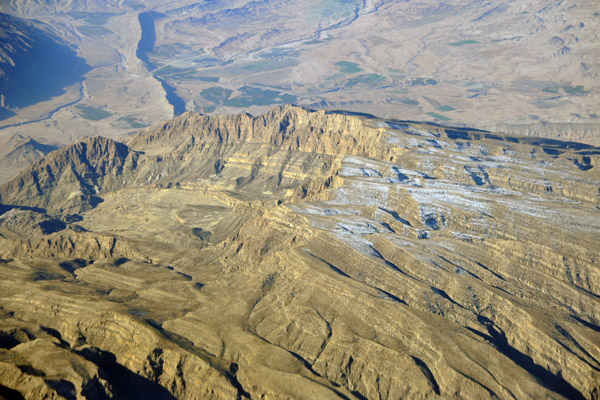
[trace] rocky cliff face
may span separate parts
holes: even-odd
[[[335,112],[325,113],[285,105],[259,117],[244,115],[208,117],[190,113],[139,133],[125,144],[94,137],[52,153],[0,188],[4,214],[0,215],[0,369],[0,393],[18,396],[108,397],[217,398],[598,398],[600,391],[600,271],[599,174],[599,148],[575,143],[517,137]]]
[[[93,206],[100,200],[96,195],[101,189],[106,191],[119,189],[127,183],[127,178],[136,167],[139,155],[132,151],[127,146],[109,139],[99,137],[90,138],[52,153],[47,157],[34,163],[24,171],[12,180],[3,185],[0,191],[0,199],[5,204],[33,207],[51,211],[69,212],[76,213]]]

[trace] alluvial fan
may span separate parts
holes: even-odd
[[[189,112],[162,125],[141,131],[124,144],[96,136],[51,153],[0,188],[0,395],[29,398],[53,397],[80,398],[393,398],[600,398],[600,148],[577,143],[520,137],[339,112],[317,112],[285,105],[263,115],[205,116]]]

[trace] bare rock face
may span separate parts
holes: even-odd
[[[96,204],[100,200],[96,195],[101,187],[107,190],[113,190],[121,187],[126,183],[123,179],[123,173],[135,169],[138,155],[122,144],[106,138],[97,137],[88,139],[51,154],[46,158],[33,164],[14,179],[6,183],[0,191],[0,197],[4,204],[12,204],[56,211],[77,213]]]
[[[489,398],[597,398],[600,394],[600,289],[599,148],[572,142],[519,137],[336,112],[317,112],[285,105],[256,118],[247,114],[209,117],[190,113],[139,133],[125,144],[102,138],[90,138],[49,154],[0,188],[3,213],[0,217],[0,392],[3,396],[87,398]]]
[[[40,142],[30,137],[25,137],[19,134],[5,135],[0,138],[0,183],[4,183],[26,168],[34,162],[39,160],[52,151],[59,147],[49,144]]]

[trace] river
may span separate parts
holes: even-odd
[[[154,19],[161,14],[154,12],[143,12],[138,15],[138,18],[142,32],[136,53],[137,57],[144,62],[148,70],[152,71],[156,69],[156,66],[151,63],[147,55],[147,54],[153,50],[156,39],[155,26]],[[166,99],[173,107],[174,115],[178,116],[186,111],[185,101],[176,94],[175,88],[170,85],[163,79],[153,74],[153,77],[160,82],[166,93]]]

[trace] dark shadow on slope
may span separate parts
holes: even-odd
[[[14,400],[25,400],[25,397],[18,391],[10,388],[3,385],[0,385],[0,398],[4,398]]]
[[[377,287],[368,284],[359,280],[356,280],[363,283],[378,290],[379,297],[383,299],[397,302],[406,305],[408,304],[403,300],[397,296],[389,292]],[[354,279],[353,277],[347,274],[339,268],[323,259],[315,255],[308,251],[306,252],[316,259],[327,265],[331,269],[338,274],[346,278]]]
[[[74,273],[77,269],[86,267],[86,266],[90,265],[90,261],[78,258],[71,261],[60,262],[59,265],[62,269],[73,275],[74,275]]]
[[[44,214],[46,213],[46,210],[42,208],[36,207],[18,206],[14,205],[10,205],[0,204],[0,216],[5,213],[13,209],[31,211]]]
[[[371,246],[370,247],[372,252],[375,257],[381,259],[384,263],[387,266],[393,269],[394,270],[412,278],[411,276],[406,273],[395,264],[386,259],[375,247]]]
[[[202,359],[223,376],[227,379],[230,384],[238,391],[237,396],[239,400],[244,398],[251,399],[250,395],[243,387],[237,378],[236,374],[231,372],[232,368],[230,364],[229,369],[225,369],[217,361],[217,357],[203,349],[198,347],[190,340],[182,336],[164,329],[161,323],[146,317],[143,321],[154,329],[167,339],[184,349]],[[162,352],[162,349],[155,349],[155,352],[158,351]]]
[[[405,301],[389,292],[384,290],[380,288],[378,288],[379,293],[379,297],[388,300],[394,301],[400,303],[404,305],[408,305]]]
[[[0,45],[0,49],[7,50],[12,62],[6,60],[0,63],[0,70],[5,73],[0,82],[6,105],[10,108],[23,108],[64,94],[66,88],[83,80],[84,74],[91,70],[83,58],[78,57],[76,51],[71,48],[69,44],[54,36],[45,25],[0,13],[0,31],[8,34],[5,42]],[[11,111],[2,111],[0,115],[0,120],[10,117]]]
[[[53,233],[58,232],[65,229],[67,225],[62,221],[55,219],[48,219],[50,220],[43,221],[39,223],[39,226],[43,234],[49,234]]]
[[[17,367],[22,373],[34,376],[41,377],[45,377],[46,373],[33,367],[32,365],[28,364],[19,364],[21,365],[16,365]]]
[[[452,304],[464,309],[465,307],[460,304],[451,298],[444,290],[431,286],[431,290],[435,293],[451,303],[453,303]]]
[[[400,182],[404,182],[409,180],[409,177],[401,172],[399,168],[395,166],[391,168],[397,176],[397,177]]]
[[[584,348],[567,330],[558,324],[555,325],[556,330],[566,339],[572,344],[582,353],[588,358],[586,359],[582,358],[568,346],[560,341],[559,342],[566,350],[574,354],[583,361],[596,371],[600,371],[598,367],[600,364],[597,359]],[[597,365],[592,365],[589,360],[591,360]]]
[[[115,354],[92,347],[88,347],[76,352],[87,360],[95,364],[100,367],[99,374],[101,378],[111,383],[113,390],[118,397],[127,398],[132,400],[139,399],[175,400],[175,398],[169,391],[157,383],[137,374],[118,363]]]
[[[387,223],[383,222],[379,223],[390,232],[395,234],[397,232]]]
[[[46,380],[45,382],[49,387],[53,389],[63,398],[67,400],[76,400],[77,396],[77,392],[75,387],[73,383],[66,380]]]
[[[523,138],[521,142],[537,146],[542,146],[546,148],[561,149],[585,150],[590,149],[597,149],[595,146],[583,143],[576,142],[570,141],[563,141],[554,139],[538,138]]]
[[[10,118],[18,114],[12,111],[5,108],[0,108],[0,121],[3,120]],[[1,395],[1,391],[0,393]]]
[[[500,280],[505,281],[505,279],[500,275],[496,273],[489,268],[483,264],[479,262],[475,261],[476,264],[485,270],[489,272]]]
[[[425,225],[431,229],[436,230],[440,230],[437,219],[435,216],[429,215],[423,219],[424,226]]]
[[[379,118],[371,114],[358,112],[343,110],[329,110],[324,112],[326,115],[333,114],[345,115],[352,116],[357,116],[369,119],[377,119]]]
[[[582,319],[574,315],[571,315],[571,317],[588,328],[593,330],[597,332],[600,332],[600,326],[597,325]]]
[[[28,142],[33,146],[34,149],[39,151],[46,155],[51,152],[55,150],[59,149],[59,147],[55,145],[53,145],[41,143],[32,139]]]
[[[32,281],[43,281],[62,280],[66,279],[66,275],[59,274],[49,271],[37,271],[32,274],[29,278]]]
[[[440,396],[440,391],[439,386],[433,374],[425,362],[424,362],[420,359],[414,356],[410,356],[413,360],[421,370],[425,376],[428,380],[432,388],[436,395]]]
[[[338,274],[344,277],[348,278],[353,279],[352,277],[339,268],[323,259],[315,255],[310,252],[306,252],[311,256],[325,264],[331,269]]]
[[[460,139],[465,140],[470,140],[471,136],[468,131],[459,130],[455,129],[445,129],[445,132],[448,138],[454,140]]]
[[[577,159],[574,160],[574,163],[580,170],[585,171],[589,170],[593,168],[593,166],[591,163],[591,159],[589,156],[586,156],[582,157],[582,162]]]
[[[410,222],[399,216],[397,212],[392,210],[384,209],[386,208],[379,207],[380,210],[388,214],[393,217],[396,221],[401,222],[401,223],[410,227],[412,226]]]
[[[3,349],[9,350],[18,345],[22,342],[16,338],[11,332],[0,331],[0,348]]]
[[[483,338],[492,344],[497,350],[533,376],[542,386],[563,396],[570,399],[586,399],[580,392],[561,376],[553,373],[539,365],[536,364],[530,356],[521,352],[509,344],[504,332],[496,328],[493,322],[487,318],[479,315],[477,318],[480,323],[486,327],[488,335],[471,328],[466,328],[471,332]]]

